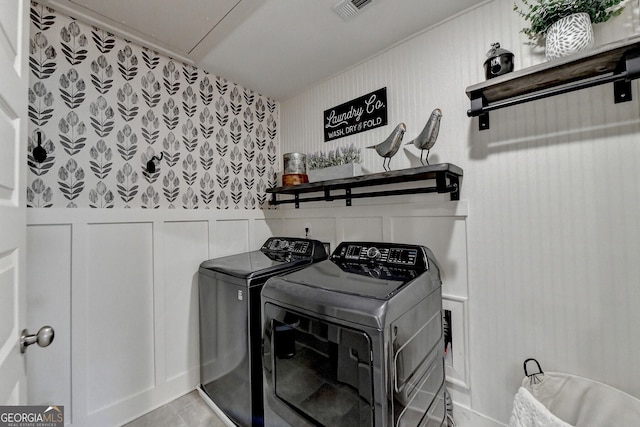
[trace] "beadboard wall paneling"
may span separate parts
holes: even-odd
[[[29,108],[30,127],[28,145],[30,154],[37,143],[39,133],[49,157],[39,164],[28,154],[28,206],[36,208],[60,207],[105,208],[255,209],[266,206],[264,190],[274,185],[275,174],[279,169],[279,107],[277,102],[226,80],[144,48],[33,2],[31,12],[31,32]],[[154,173],[146,172],[146,163],[155,156],[163,156]]]
[[[640,302],[640,288],[635,285],[640,269],[640,213],[637,163],[640,158],[640,117],[638,81],[633,81],[633,102],[614,104],[611,84],[491,112],[491,129],[479,132],[477,120],[465,116],[470,103],[464,92],[467,86],[484,80],[482,65],[491,43],[497,42],[514,53],[516,70],[545,61],[542,51],[525,44],[527,38],[519,32],[525,22],[512,10],[513,1],[497,0],[487,2],[431,28],[281,104],[283,151],[314,152],[351,144],[364,148],[382,141],[400,120],[407,124],[406,142],[420,131],[435,106],[443,110],[440,134],[428,160],[455,163],[465,170],[461,196],[472,208],[465,222],[467,252],[470,374],[469,411],[507,425],[514,395],[523,376],[522,361],[535,356],[547,371],[564,371],[600,380],[640,398],[640,366],[632,359],[640,350],[640,335],[634,325],[640,323],[640,311],[632,309]],[[387,87],[389,126],[325,143],[322,138],[322,111],[380,87]],[[622,15],[595,27],[597,44],[610,42],[639,32],[638,1],[629,2]],[[391,161],[393,170],[418,165],[418,151],[405,145]],[[398,220],[385,237],[413,238],[412,230],[422,230],[418,222]],[[382,160],[370,150],[364,150],[364,171],[381,172]],[[425,228],[435,248],[447,248],[449,235]],[[445,259],[457,248],[443,252]]]

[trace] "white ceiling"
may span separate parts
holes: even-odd
[[[374,0],[347,22],[331,10],[341,0],[40,0],[41,3],[182,61],[192,63],[203,69],[277,100],[285,100],[318,83],[457,13],[481,3],[477,0]]]

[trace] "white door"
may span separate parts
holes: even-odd
[[[28,0],[0,0],[0,405],[27,405],[25,360],[20,351],[20,333],[25,326],[26,316],[25,244],[26,240],[26,167],[28,83],[29,79],[27,63],[29,36]]]

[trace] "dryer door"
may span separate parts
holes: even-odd
[[[373,399],[371,338],[364,332],[267,303],[265,307],[264,366],[268,388],[266,392],[276,400],[274,411],[284,418],[290,420],[296,415],[313,424],[331,426],[373,426]]]

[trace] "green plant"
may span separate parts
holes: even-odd
[[[327,167],[352,163],[361,163],[361,150],[353,145],[341,148],[339,147],[326,153],[321,151],[310,154],[307,155],[307,166],[310,170],[326,168]]]
[[[605,22],[612,17],[620,14],[624,8],[623,4],[628,0],[520,0],[521,6],[514,2],[514,10],[529,23],[529,27],[524,28],[520,31],[528,36],[530,40],[540,42],[545,36],[547,31],[552,24],[562,18],[575,13],[586,13],[590,16],[592,24]]]

